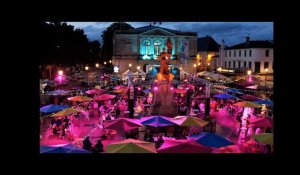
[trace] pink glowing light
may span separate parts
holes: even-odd
[[[202,87],[200,87],[199,90],[202,90]]]
[[[175,87],[171,87],[170,90],[173,90],[174,88]]]
[[[187,87],[186,90],[189,90],[189,87]]]
[[[137,88],[140,92],[141,88],[140,87]]]
[[[60,84],[62,80],[62,76],[60,74],[58,77],[59,79]]]
[[[154,90],[157,91],[158,89],[157,85],[156,87],[155,85]]]

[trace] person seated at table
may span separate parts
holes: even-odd
[[[119,118],[120,116],[120,112],[121,112],[118,106],[116,109],[116,118]]]
[[[90,151],[92,150],[92,144],[90,140],[89,141],[89,136],[85,138],[83,142],[83,149]]]
[[[99,139],[95,145],[93,149],[93,152],[98,153],[100,153],[104,151],[103,148],[103,144],[101,140]]]
[[[151,130],[147,130],[144,136],[144,141],[149,141],[151,137],[152,138],[153,138],[153,134],[149,131]]]
[[[156,145],[156,149],[158,149],[164,142],[162,135],[161,137],[160,135],[157,141],[155,147]]]
[[[62,120],[61,119],[57,119],[56,122],[56,126],[59,127],[62,125]]]
[[[54,118],[51,119],[50,127],[53,128],[56,122],[56,119]]]
[[[70,123],[68,122],[70,121],[66,115],[64,119],[65,120],[63,120],[65,128],[67,128],[68,127]]]
[[[195,101],[194,106],[193,104],[193,109],[195,109],[200,110],[198,101]]]

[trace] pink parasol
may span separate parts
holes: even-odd
[[[127,131],[131,131],[129,130],[135,129],[142,126],[139,119],[131,119],[123,118],[119,118],[111,121],[105,121],[104,126],[105,129],[110,129],[120,131],[122,133],[126,132]]]
[[[165,140],[162,146],[157,150],[159,154],[160,153],[210,153],[213,149],[202,145],[198,143],[198,142],[194,140],[189,139],[187,140]]]
[[[85,92],[88,94],[100,94],[105,92],[105,90],[103,89],[92,89]]]
[[[272,129],[273,125],[272,118],[268,117],[262,117],[264,118],[249,119],[250,123],[257,127],[269,128],[270,126]]]
[[[115,95],[107,94],[102,94],[102,95],[94,97],[95,100],[98,101],[102,101],[109,100],[115,98]]]

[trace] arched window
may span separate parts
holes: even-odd
[[[149,40],[145,40],[143,43],[144,48],[145,48],[144,52],[146,55],[150,55],[150,46],[151,44]]]
[[[155,55],[159,55],[161,51],[160,50],[161,45],[161,41],[158,41],[158,40],[154,42],[154,53]]]

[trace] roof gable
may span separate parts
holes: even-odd
[[[140,34],[143,35],[157,35],[170,36],[174,36],[176,35],[172,33],[164,30],[162,29],[155,29],[148,31]]]

